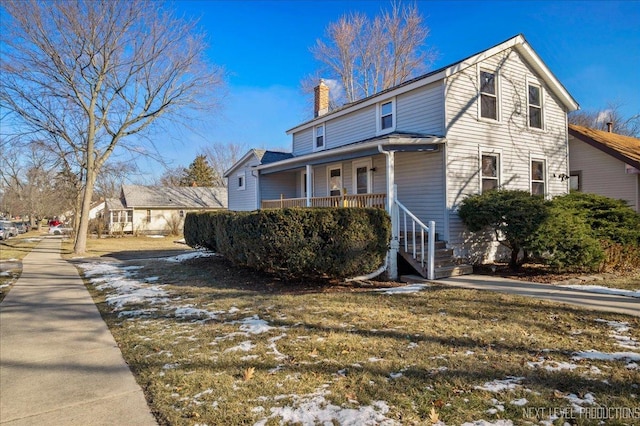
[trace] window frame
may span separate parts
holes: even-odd
[[[576,177],[577,179],[577,184],[578,182],[577,188],[573,191],[582,192],[582,170],[578,170],[576,171],[570,171],[569,176],[570,174],[569,183],[569,188],[570,192],[572,190],[571,185],[571,178]]]
[[[152,216],[151,209],[147,209],[145,219],[147,223],[151,223],[152,219]]]
[[[344,188],[344,182],[343,169],[341,164],[339,165],[333,165],[327,166],[327,196],[338,196],[342,195],[342,192]],[[331,171],[338,170],[340,171],[340,183],[339,194],[331,194]]]
[[[364,158],[366,159],[357,160],[352,162],[352,178],[353,194],[358,194],[357,169],[365,166],[366,170],[367,185],[366,192],[362,194],[368,194],[372,193],[373,182],[372,181],[372,176],[370,175],[372,167],[372,158]]]
[[[397,121],[396,110],[396,99],[397,98],[393,97],[377,103],[376,108],[376,134],[379,135],[390,133],[396,130],[396,125]],[[391,126],[386,128],[382,128],[382,122],[383,118],[391,115]],[[386,104],[391,104],[391,113],[382,115],[383,106],[388,105]]]
[[[546,199],[548,192],[548,179],[547,162],[546,158],[540,157],[530,157],[529,166],[529,187],[531,195],[543,195]],[[542,180],[533,180],[533,170],[534,172],[533,163],[538,162],[542,163],[542,170],[543,176]],[[534,194],[533,188],[535,184],[543,183],[543,194]]]
[[[540,83],[533,79],[527,78],[526,81],[527,110],[526,116],[527,124],[527,128],[538,131],[545,131],[544,102],[544,96],[543,87]],[[540,112],[540,127],[532,126],[531,123],[531,107],[538,108]],[[540,105],[532,105],[530,102],[530,94],[529,90],[531,86],[538,88]]]
[[[326,146],[326,128],[325,123],[320,123],[322,124],[316,125],[313,128],[313,152],[325,150]],[[317,146],[317,142],[319,137],[322,137],[322,146]],[[318,136],[318,128],[322,129],[322,134]]]
[[[478,93],[477,116],[478,120],[492,123],[501,122],[501,93],[500,74],[498,70],[494,70],[484,67],[478,66],[477,71]],[[482,99],[483,95],[495,98],[495,112],[496,118],[486,117],[482,115]],[[488,73],[494,75],[495,90],[495,94],[492,94],[482,91],[482,73]]]
[[[488,149],[484,149],[481,147],[479,151],[479,193],[484,193],[483,184],[484,179],[496,180],[496,185],[495,189],[500,189],[502,184],[502,150]],[[483,157],[485,156],[496,157],[496,177],[485,177],[483,173]]]
[[[236,174],[236,181],[238,185],[238,190],[246,190],[246,172],[241,172]]]

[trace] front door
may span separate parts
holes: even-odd
[[[365,160],[353,161],[353,194],[366,194],[372,192],[372,185],[370,175],[371,165],[372,163],[370,158]]]

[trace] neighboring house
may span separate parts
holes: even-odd
[[[373,206],[386,208],[392,216],[392,239],[387,265],[390,278],[397,277],[396,253],[400,254],[422,274],[431,278],[470,271],[436,260],[444,256],[489,261],[497,256],[495,242],[472,240],[455,210],[466,196],[497,188],[520,189],[549,197],[568,192],[568,158],[567,113],[578,109],[577,103],[520,34],[519,35],[460,61],[330,112],[328,87],[321,82],[315,91],[315,117],[287,131],[292,137],[291,156],[272,162],[257,161],[256,155],[247,154],[225,174],[229,179],[229,206],[234,210],[299,206]],[[438,243],[423,238],[422,230]],[[245,193],[254,187],[250,197]]]
[[[193,211],[202,211],[226,209],[227,205],[227,190],[223,187],[170,187],[156,186],[122,185],[120,199],[107,199],[104,217],[106,222],[109,233],[160,234],[166,233],[172,228],[176,227],[181,230],[183,226],[186,213]]]
[[[106,204],[107,203],[103,200],[99,200],[101,201],[94,202],[91,206],[89,212],[89,219],[94,219],[98,217],[102,217]]]
[[[569,153],[571,189],[587,193],[599,194],[612,198],[625,200],[635,211],[640,213],[640,139],[608,132],[575,125],[569,125]]]

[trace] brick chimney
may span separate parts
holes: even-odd
[[[329,110],[329,88],[324,82],[321,78],[319,85],[314,88],[314,117],[318,117],[327,114]]]

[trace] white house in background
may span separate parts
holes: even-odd
[[[431,278],[469,272],[469,267],[461,268],[459,259],[490,260],[495,257],[497,244],[491,241],[472,241],[456,212],[459,203],[467,196],[496,188],[519,189],[550,197],[568,192],[568,154],[567,113],[578,109],[578,104],[522,36],[518,35],[490,48],[447,66],[333,111],[328,111],[329,88],[321,82],[315,92],[315,117],[287,131],[292,137],[292,153],[277,161],[261,161],[250,152],[227,172],[230,209],[235,210],[314,206],[371,206],[387,208],[392,218],[392,241],[387,263],[387,274],[394,279],[397,275],[396,254],[400,254],[422,274]]]
[[[571,189],[587,193],[592,193],[606,196],[612,198],[625,200],[635,211],[640,213],[640,139],[635,138],[575,125],[569,125],[569,150]]]
[[[104,217],[107,224],[108,233],[161,234],[168,233],[169,229],[176,224],[182,229],[186,213],[196,211],[206,211],[226,209],[227,205],[227,190],[223,187],[174,187],[156,186],[122,185],[120,199],[107,199]]]
[[[106,205],[106,203],[103,199],[99,201],[95,202],[91,205],[91,207],[89,211],[89,219],[94,219],[102,216]]]

